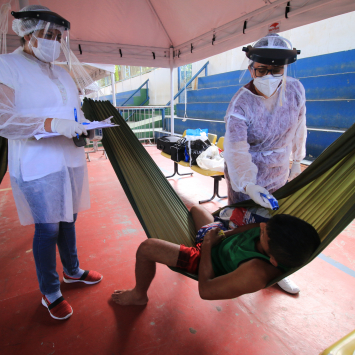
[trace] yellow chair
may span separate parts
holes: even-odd
[[[215,144],[217,140],[217,136],[216,134],[208,133],[208,140],[209,140],[211,144]]]
[[[222,172],[215,171],[211,170],[207,170],[203,169],[196,165],[194,165],[190,168],[194,171],[202,175],[212,177],[214,180],[214,186],[213,195],[210,199],[206,200],[199,201],[199,204],[206,203],[204,202],[209,202],[215,198],[216,196],[220,198],[227,198],[227,196],[220,196],[219,193],[219,181],[221,181],[224,177],[224,173]],[[222,150],[223,150],[224,144],[224,137],[220,137],[216,146]]]
[[[320,355],[354,355],[355,353],[355,330],[350,333],[323,351]]]
[[[220,137],[218,141],[217,146],[219,148],[223,151],[224,149],[224,137]]]

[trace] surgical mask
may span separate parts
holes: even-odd
[[[268,97],[272,96],[272,95],[276,90],[281,82],[283,77],[274,77],[270,74],[263,77],[258,77],[254,78],[254,84],[257,89],[263,94]]]
[[[52,62],[58,58],[60,54],[61,44],[56,40],[49,40],[41,38],[36,38],[37,40],[37,49],[36,47],[32,47],[33,52],[37,58],[44,62]]]

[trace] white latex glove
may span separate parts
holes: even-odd
[[[268,190],[258,185],[252,184],[254,183],[249,183],[246,187],[245,189],[247,194],[249,195],[252,200],[261,206],[267,208],[272,208],[272,207],[269,202],[265,202],[261,196],[260,193],[269,194]]]
[[[58,133],[68,138],[72,138],[76,137],[76,134],[80,134],[79,135],[83,134],[87,135],[87,130],[86,132],[85,126],[73,120],[63,119],[53,118],[51,122],[51,128],[52,132]]]
[[[300,162],[293,161],[293,162],[290,172],[289,178],[290,182],[292,180],[300,174],[301,172]]]

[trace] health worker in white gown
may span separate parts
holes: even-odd
[[[252,77],[252,81],[240,88],[231,100],[225,116],[226,130],[224,143],[225,173],[228,190],[228,203],[231,204],[250,199],[266,208],[270,208],[269,202],[263,200],[260,193],[269,194],[286,184],[288,179],[293,179],[301,172],[300,165],[301,160],[305,158],[306,128],[306,122],[305,91],[303,85],[297,80],[287,76],[287,65],[293,63],[300,52],[293,48],[288,40],[276,34],[270,34],[257,41],[254,45],[243,48],[249,61],[248,68]],[[278,284],[289,293],[299,293],[299,288],[288,279]],[[293,159],[291,173],[289,169],[290,159]]]
[[[85,119],[82,112],[77,88],[72,78],[64,69],[53,64],[60,54],[61,44],[70,27],[70,23],[44,6],[32,5],[12,14],[15,18],[12,25],[13,29],[21,38],[22,46],[10,54],[0,55],[0,135],[8,139],[8,158],[10,179],[20,221],[22,225],[35,224],[33,250],[40,290],[43,295],[42,304],[47,307],[51,316],[56,319],[67,319],[73,312],[71,307],[61,294],[59,277],[56,271],[56,244],[60,254],[65,282],[83,282],[90,284],[100,282],[103,276],[94,271],[80,270],[76,247],[75,224],[78,212],[84,211],[90,207],[88,176],[84,148],[75,146],[73,139],[78,134],[87,134],[81,122]],[[58,132],[60,136],[37,140],[34,135],[46,132]]]

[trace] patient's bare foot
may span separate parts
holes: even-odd
[[[112,298],[115,303],[122,305],[143,305],[147,304],[148,300],[148,296],[142,296],[136,293],[135,289],[131,289],[133,290],[115,290],[113,294],[112,293]]]

